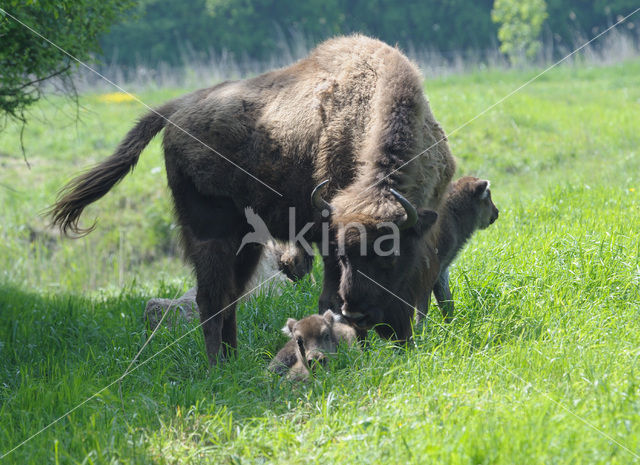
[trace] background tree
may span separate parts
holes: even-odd
[[[101,38],[107,62],[121,67],[156,66],[161,62],[179,67],[192,60],[205,60],[215,53],[226,52],[237,60],[263,60],[308,47],[333,35],[361,32],[401,46],[405,50],[435,50],[446,58],[470,54],[479,58],[498,43],[498,25],[492,19],[493,0],[333,0],[189,0],[139,0],[131,14]],[[497,0],[494,15],[503,28],[503,49],[513,48],[512,55],[534,53],[539,44],[539,33],[543,34],[547,45],[551,45],[555,58],[559,58],[611,24],[621,15],[627,15],[637,8],[637,0]],[[636,15],[624,26],[627,30],[640,25],[640,15]],[[523,38],[526,44],[523,50],[521,45]],[[543,6],[546,2],[547,20]]]
[[[123,12],[133,4],[132,0],[1,0],[0,8],[0,114],[25,121],[24,112],[26,107],[41,97],[43,82],[55,76],[67,81],[75,65],[74,61],[47,42],[11,18],[6,13],[12,15],[80,60],[91,59],[91,53],[99,51],[98,38],[111,24],[120,19]]]
[[[616,22],[619,18],[630,14],[640,5],[637,0],[546,0],[548,16],[544,27],[545,31],[551,38],[552,42],[560,55],[564,55]],[[640,26],[640,12],[629,19],[621,28],[633,33],[637,39],[637,32]]]
[[[103,50],[102,59],[124,71],[139,66],[157,67],[162,62],[178,68],[190,60],[205,61],[215,53],[228,52],[231,59],[260,61],[310,47],[330,36],[358,32],[376,37],[409,51],[432,50],[447,58],[471,56],[480,58],[497,44],[498,24],[492,21],[491,11],[500,24],[503,50],[513,57],[536,53],[541,29],[547,44],[552,45],[553,58],[559,58],[637,7],[637,0],[495,0],[475,0],[298,0],[0,0],[0,6],[81,59]],[[0,12],[0,113],[22,118],[24,108],[40,96],[43,80],[53,75],[68,76],[73,63],[57,50]],[[640,13],[622,27],[635,33],[640,29]],[[542,6],[546,3],[548,19]]]
[[[540,35],[544,21],[547,17],[545,0],[495,0],[493,9],[491,13],[493,21],[499,24],[498,35],[500,42],[500,50],[508,56],[513,65],[535,57],[541,46]]]
[[[496,25],[492,23],[490,13],[493,0],[409,0],[402,2],[395,0],[253,0],[193,0],[187,3],[180,0],[145,0],[137,2],[136,12],[101,38],[107,61],[127,67],[139,65],[154,66],[161,62],[180,66],[187,60],[209,56],[213,52],[227,51],[237,59],[263,60],[296,49],[302,38],[308,47],[333,35],[360,32],[406,48],[439,50],[444,53],[490,48],[496,41]]]

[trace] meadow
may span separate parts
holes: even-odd
[[[121,383],[115,383],[148,338],[142,314],[147,298],[175,296],[194,284],[189,268],[182,264],[158,138],[147,148],[134,172],[85,213],[85,225],[98,218],[97,229],[84,239],[62,240],[49,230],[41,213],[53,202],[57,190],[77,171],[107,156],[145,108],[120,94],[81,93],[78,106],[63,97],[52,96],[33,107],[23,138],[30,169],[22,159],[19,125],[9,124],[0,134],[0,451],[1,463],[212,463],[216,464],[275,463],[626,464],[640,462],[640,240],[640,60],[605,66],[572,65],[555,68],[470,124],[456,129],[539,72],[490,70],[425,80],[425,92],[458,160],[458,176],[470,174],[490,179],[500,217],[496,224],[474,236],[451,271],[457,309],[454,321],[446,326],[433,303],[425,324],[416,329],[415,345],[403,349],[373,336],[367,351],[344,351],[307,384],[291,384],[265,372],[269,359],[286,340],[279,330],[287,319],[315,312],[321,277],[321,262],[314,265],[315,284],[309,277],[279,295],[263,294],[240,305],[238,358],[208,370],[202,335],[195,325],[160,330]],[[136,94],[153,106],[191,89],[148,88]],[[63,415],[59,421],[13,451],[21,443]],[[63,416],[98,391],[98,395]]]

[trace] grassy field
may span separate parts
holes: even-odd
[[[142,316],[145,300],[155,296],[170,297],[192,285],[190,273],[180,260],[158,139],[147,149],[134,173],[86,213],[85,224],[99,216],[98,229],[86,238],[70,242],[52,235],[39,215],[54,199],[56,190],[77,170],[107,156],[144,109],[137,103],[107,95],[87,94],[80,96],[79,122],[74,122],[75,106],[58,97],[37,105],[23,136],[31,170],[22,162],[18,126],[8,126],[0,138],[0,457],[93,394],[99,394],[5,457],[2,463],[383,463],[518,464],[533,463],[614,464],[640,463],[640,270],[640,60],[609,67],[556,68],[458,132],[454,130],[533,76],[535,72],[486,72],[426,81],[425,88],[437,118],[451,135],[450,144],[459,162],[458,173],[489,177],[500,218],[494,226],[474,236],[451,273],[458,315],[447,327],[434,307],[426,324],[417,330],[415,348],[399,349],[374,337],[368,350],[341,353],[329,369],[305,385],[291,385],[264,372],[269,359],[285,340],[278,330],[288,317],[314,313],[320,285],[307,280],[277,296],[259,296],[239,307],[239,358],[208,371],[201,332],[192,326],[160,331],[121,384],[116,382],[147,338]],[[157,104],[188,89],[163,89],[139,94],[146,103]],[[314,274],[320,279],[322,265],[315,263]]]

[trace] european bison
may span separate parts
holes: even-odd
[[[307,379],[310,370],[314,370],[317,365],[325,365],[328,356],[335,354],[340,344],[353,345],[356,341],[356,332],[350,325],[346,324],[340,315],[328,310],[322,315],[311,315],[299,320],[289,318],[286,325],[281,330],[291,338],[287,343],[277,354],[269,365],[269,370],[281,375],[287,374],[290,379]]]
[[[109,158],[69,183],[52,209],[53,222],[66,233],[87,234],[77,223],[84,208],[104,195],[134,167],[143,149],[155,135],[165,128],[163,144],[167,174],[187,258],[194,266],[198,285],[197,298],[208,356],[215,364],[222,345],[225,357],[237,346],[235,301],[244,289],[259,260],[263,244],[251,243],[238,250],[244,235],[251,232],[243,214],[248,206],[263,220],[273,238],[291,241],[291,231],[305,232],[309,241],[324,244],[324,286],[321,310],[329,308],[364,315],[368,325],[386,321],[401,340],[410,336],[409,316],[399,310],[397,299],[388,293],[402,294],[408,277],[422,260],[423,237],[435,214],[427,209],[436,210],[456,167],[443,131],[436,121],[422,90],[422,79],[417,69],[400,51],[377,40],[357,35],[332,39],[318,46],[309,56],[287,67],[246,80],[227,82],[180,97],[143,116]],[[371,244],[391,230],[390,223],[399,225],[400,253],[383,256],[372,255]],[[323,180],[328,180],[323,194],[331,208],[330,217],[313,209],[309,201],[312,190]],[[364,240],[350,233],[350,223],[360,223],[368,235]],[[343,253],[334,246],[342,240],[346,245]],[[387,289],[371,283],[371,278]],[[365,243],[364,255],[359,245]]]
[[[463,177],[452,183],[438,212],[438,218],[434,226],[427,236],[427,242],[430,247],[432,262],[438,266],[432,266],[427,272],[426,295],[418,308],[416,318],[418,323],[429,307],[430,297],[432,289],[446,322],[450,322],[453,316],[454,306],[449,285],[449,267],[463,246],[477,229],[486,229],[498,219],[499,212],[491,199],[490,181],[468,176]]]

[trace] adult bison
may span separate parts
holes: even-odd
[[[318,46],[308,57],[290,66],[241,81],[227,82],[178,98],[143,116],[109,158],[70,182],[52,208],[52,221],[66,233],[84,234],[90,230],[79,228],[78,221],[84,207],[103,196],[134,167],[142,150],[156,134],[165,128],[163,143],[167,174],[187,258],[194,265],[198,287],[197,298],[209,361],[215,363],[222,344],[224,355],[237,346],[235,301],[254,272],[263,245],[251,243],[238,250],[244,235],[251,231],[244,217],[245,207],[251,207],[276,239],[289,240],[291,231],[302,231],[312,222],[307,238],[318,243],[329,230],[331,246],[325,249],[324,287],[319,310],[341,305],[343,312],[367,327],[384,322],[402,340],[410,335],[409,318],[396,298],[370,279],[403,298],[416,269],[423,268],[422,235],[435,220],[435,210],[456,168],[443,132],[437,123],[422,92],[421,77],[415,66],[398,50],[376,40],[359,35],[332,39]],[[372,256],[372,243],[389,230],[377,226],[391,222],[399,224],[400,246],[394,255]],[[312,207],[309,199],[315,185],[329,179],[321,197],[316,194],[314,203],[331,211],[329,218]],[[354,234],[350,223],[362,225],[367,235]],[[345,244],[339,258],[336,244]],[[425,150],[414,162],[405,163]]]

